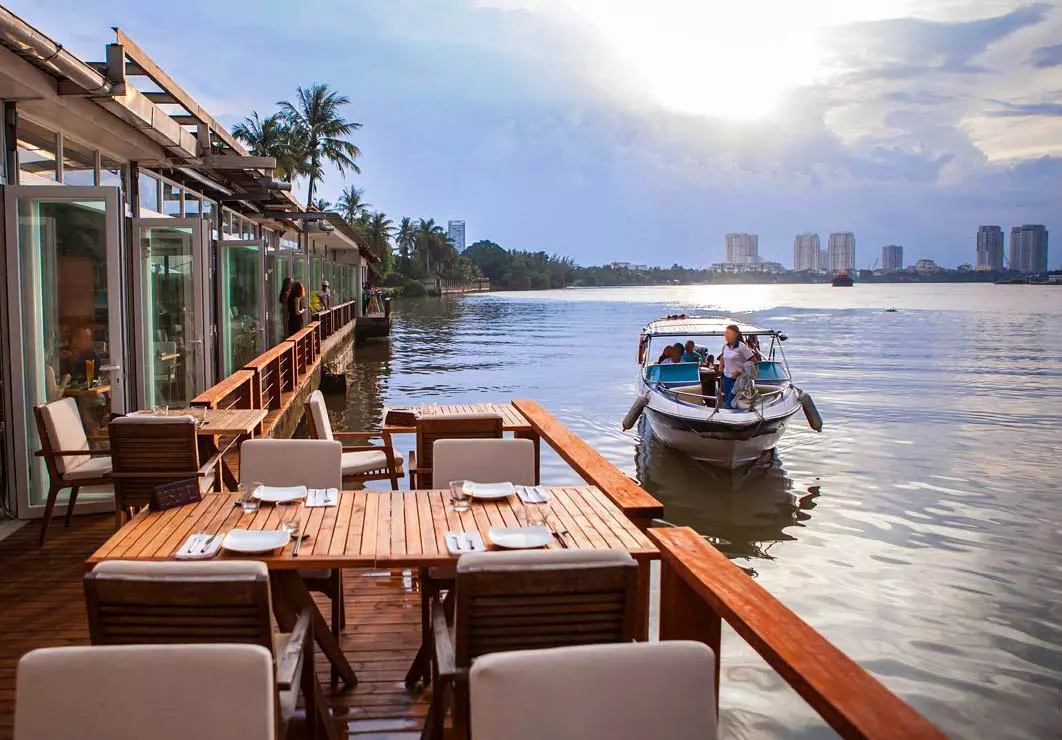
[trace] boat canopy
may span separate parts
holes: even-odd
[[[683,337],[712,335],[723,336],[728,325],[736,324],[744,335],[778,335],[777,331],[745,324],[735,319],[726,317],[690,317],[659,319],[648,324],[643,331],[643,335],[648,337],[669,336],[679,336]]]

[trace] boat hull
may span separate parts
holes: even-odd
[[[756,433],[752,428],[722,430],[718,431],[698,430],[695,423],[647,408],[645,414],[654,434],[663,444],[680,451],[692,458],[715,466],[732,469],[751,464],[757,460],[766,452],[775,448],[786,430],[792,415],[766,424]]]

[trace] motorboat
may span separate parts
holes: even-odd
[[[732,469],[754,462],[777,445],[792,417],[803,409],[810,427],[821,432],[822,420],[810,395],[795,386],[782,347],[787,337],[782,332],[749,325],[729,317],[676,315],[653,321],[644,328],[639,341],[638,358],[639,363],[638,396],[623,422],[624,429],[630,429],[644,413],[654,435],[664,444],[706,463]],[[757,351],[757,359],[749,364],[757,374],[754,382],[735,403],[735,408],[724,408],[717,368],[706,355],[698,362],[660,363],[654,359],[666,345],[694,340],[694,344],[710,351],[724,347],[726,327],[737,324],[749,347]]]
[[[832,280],[832,287],[854,287],[854,279],[846,272],[840,272]]]

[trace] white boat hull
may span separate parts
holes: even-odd
[[[766,452],[775,448],[779,442],[789,422],[788,418],[780,422],[774,431],[745,439],[723,439],[708,437],[694,431],[678,429],[667,421],[663,415],[649,408],[645,412],[654,436],[667,446],[680,451],[692,458],[718,467],[734,469],[748,465],[756,461]]]

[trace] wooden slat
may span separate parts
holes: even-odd
[[[210,408],[227,407],[226,401],[233,397],[237,404],[245,404],[237,407],[247,408],[252,394],[254,374],[247,370],[237,370],[237,371],[193,398],[189,404],[193,406],[204,406]]]
[[[704,604],[728,623],[752,647],[844,738],[945,738],[941,732],[779,601],[692,529],[682,528],[651,529],[647,534],[661,549],[665,571],[672,571]],[[697,603],[676,603],[664,598],[661,604],[661,639],[695,638],[683,625],[684,614],[670,614],[671,608],[681,608],[683,612],[697,608]]]
[[[663,505],[537,403],[529,400],[515,400],[511,403],[527,420],[534,431],[538,434],[587,482],[597,487],[629,518],[645,530],[653,519],[663,517]]]

